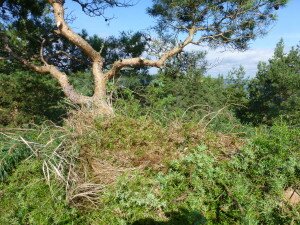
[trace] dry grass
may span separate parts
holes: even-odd
[[[43,170],[46,181],[50,186],[54,179],[59,181],[64,185],[66,192],[66,200],[79,206],[85,205],[86,202],[97,204],[103,190],[108,186],[114,184],[118,177],[125,173],[129,174],[136,170],[141,171],[148,169],[159,171],[167,171],[168,167],[168,162],[183,157],[190,152],[189,150],[201,144],[205,144],[210,151],[219,151],[217,155],[221,159],[228,158],[238,150],[243,143],[236,135],[228,135],[211,133],[203,128],[201,124],[191,124],[174,121],[165,127],[147,117],[133,118],[118,116],[107,118],[99,118],[98,114],[88,109],[81,109],[83,110],[74,111],[65,124],[64,128],[54,127],[60,135],[49,136],[49,140],[44,140],[43,144],[32,142],[20,137],[20,142],[24,143],[33,153],[33,155],[43,160]],[[45,129],[41,131],[41,135],[49,131]],[[57,143],[54,145],[45,151],[52,143]]]
[[[150,169],[158,171],[165,171],[169,161],[180,158],[188,153],[189,149],[196,147],[201,143],[206,144],[211,151],[220,150],[220,158],[229,157],[241,147],[242,143],[236,135],[227,135],[210,133],[204,129],[201,124],[189,124],[178,121],[174,121],[165,127],[146,117],[135,119],[122,116],[117,116],[109,118],[97,118],[97,115],[87,110],[83,109],[83,111],[77,111],[66,123],[72,130],[73,143],[76,143],[79,154],[79,164],[77,167],[78,174],[86,182],[91,182],[105,186],[114,183],[119,176],[126,172],[137,170]]]
[[[99,115],[97,112],[84,107],[81,107],[83,108],[77,110],[73,110],[69,112],[68,119],[65,120],[65,126],[71,129],[74,137],[75,136],[78,135],[78,136],[82,135],[87,131],[94,127],[94,121]]]

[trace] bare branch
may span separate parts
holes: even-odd
[[[44,50],[44,46],[45,40],[43,37],[41,44],[40,53],[40,57],[41,61],[45,64],[43,65],[48,65],[48,64],[44,58],[43,54]]]
[[[189,34],[188,36],[183,43],[180,43],[172,49],[166,52],[162,55],[160,59],[156,60],[153,60],[143,59],[139,57],[135,58],[123,59],[115,62],[112,67],[105,75],[106,78],[109,79],[116,75],[123,67],[141,67],[139,66],[155,67],[159,68],[163,66],[168,59],[179,53],[189,44],[193,42],[193,39],[196,32],[196,28],[194,27],[190,29],[189,30]]]
[[[21,57],[14,53],[7,43],[6,42],[4,49],[13,57],[20,62],[25,66],[37,72],[42,74],[46,74],[50,73],[53,77],[57,79],[64,93],[73,103],[80,104],[85,104],[88,102],[92,102],[92,98],[87,96],[84,96],[76,92],[74,88],[69,82],[67,75],[58,70],[56,66],[50,65],[46,63],[45,65],[41,66],[36,65]]]
[[[76,61],[80,63],[86,63],[86,62],[79,58],[76,58],[78,57],[72,55],[65,51],[60,50],[58,51],[57,51],[49,57],[52,57],[50,58],[57,56],[63,55],[70,59],[74,59]]]
[[[100,0],[96,1],[92,0],[71,0],[74,2],[78,3],[81,7],[83,12],[89,16],[93,17],[96,16],[100,16],[104,18],[106,22],[107,21],[113,18],[110,18],[105,16],[104,13],[107,8],[116,7],[129,7],[135,5],[132,0],[123,0],[122,2],[117,0]]]
[[[42,66],[38,66],[32,63],[31,63],[27,60],[18,55],[19,54],[14,53],[7,43],[5,43],[4,48],[5,51],[11,56],[20,62],[25,66],[39,73],[48,73],[49,71],[49,70],[46,65]]]
[[[99,53],[85,40],[79,35],[76,33],[69,27],[64,18],[64,10],[63,5],[59,3],[54,0],[48,0],[51,5],[52,5],[54,12],[54,14],[57,25],[58,30],[56,32],[59,34],[63,35],[68,40],[78,47],[89,57],[94,61],[99,61],[99,60],[103,61],[103,60]]]

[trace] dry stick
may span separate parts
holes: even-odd
[[[67,182],[65,188],[65,192],[67,193],[69,189],[70,185],[70,182],[69,182],[71,179],[71,172],[72,166],[70,163],[69,166],[67,178]],[[66,199],[68,202],[68,195],[66,195]]]
[[[41,136],[42,136],[45,131],[46,131],[47,127],[45,127],[39,134],[37,137],[38,140]]]
[[[0,132],[0,134],[12,140],[16,140],[14,141],[22,142],[20,140],[12,137],[2,132]]]
[[[50,185],[50,176],[48,164],[47,165],[46,161],[43,162],[43,167],[42,168],[44,176],[46,179],[48,185]]]
[[[0,134],[12,140],[16,140],[15,141],[24,143],[24,141],[19,139],[14,138],[2,132],[0,132]],[[26,142],[28,143],[37,145],[44,146],[38,143],[27,141]]]
[[[228,105],[225,105],[224,107],[220,109],[216,112],[212,112],[204,116],[199,122],[200,123],[202,123],[206,117],[207,117],[212,114],[216,114],[208,121],[208,123],[204,126],[203,131],[205,131],[208,125],[221,113],[224,109],[228,107]]]
[[[197,105],[193,105],[187,108],[182,115],[181,118],[183,118],[190,109],[198,107],[207,106],[209,105],[199,104],[195,104]],[[201,107],[200,110],[202,109]]]
[[[0,131],[12,130],[15,131],[35,131],[35,129],[31,129],[19,128],[11,128],[7,127],[7,129],[5,126],[4,128],[0,128]]]
[[[54,140],[51,136],[51,138],[43,147],[45,148],[55,140],[55,138]]]
[[[294,189],[293,187],[293,192],[289,198],[290,200],[294,195],[295,194],[299,196],[300,196],[300,195],[297,190],[298,189]]]
[[[55,174],[59,177],[65,182],[66,182],[64,176],[63,175],[56,166],[49,161],[48,162],[50,165],[54,170]]]
[[[294,189],[294,192],[298,195],[300,196],[300,192],[299,194],[297,189]]]
[[[25,144],[34,154],[37,158],[39,158],[39,154],[38,151],[35,151],[24,138],[20,136],[20,140],[21,139],[24,144],[25,142]]]

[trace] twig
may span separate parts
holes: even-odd
[[[25,142],[25,144],[34,154],[38,159],[39,157],[39,156],[38,152],[34,150],[24,138],[20,136],[20,140],[21,139],[24,144]]]

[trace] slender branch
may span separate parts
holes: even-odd
[[[74,59],[76,61],[80,63],[86,63],[85,61],[79,58],[76,58],[78,57],[72,55],[67,52],[60,50],[56,52],[49,57],[51,58],[57,56],[63,55],[70,59]]]
[[[108,80],[109,79],[116,75],[123,67],[138,67],[142,66],[155,67],[159,68],[163,66],[168,59],[179,53],[189,44],[193,42],[193,39],[196,32],[196,28],[192,27],[189,31],[189,35],[188,36],[183,43],[181,43],[163,54],[160,59],[156,60],[143,59],[139,57],[135,58],[124,59],[114,62],[111,69],[107,72],[106,71],[105,76]]]
[[[78,104],[87,104],[87,103],[92,101],[91,97],[81,95],[81,94],[77,93],[73,86],[69,83],[68,76],[64,73],[58,70],[58,68],[52,65],[47,64],[45,60],[45,64],[41,66],[36,65],[21,57],[18,54],[14,53],[7,43],[6,42],[4,49],[13,57],[20,62],[25,66],[37,72],[42,74],[46,74],[50,73],[54,78],[56,78],[62,88],[62,89],[64,93],[73,103]],[[41,51],[42,53],[42,49],[41,47]]]
[[[103,60],[100,54],[84,39],[79,35],[76,33],[69,27],[64,18],[64,11],[63,4],[60,3],[54,0],[48,0],[50,4],[51,4],[54,11],[54,14],[57,25],[58,31],[57,29],[56,33],[60,34],[66,38],[68,40],[78,47],[89,57],[94,61],[99,61],[99,60],[103,61]]]
[[[99,1],[91,0],[90,1],[86,0],[73,0],[71,1],[75,2],[80,5],[81,8],[83,12],[92,17],[95,16],[100,16],[104,18],[106,22],[107,21],[113,18],[110,18],[105,16],[104,13],[107,8],[114,7],[129,7],[135,5],[136,3],[132,2],[131,4],[132,0],[125,0],[122,2],[117,1],[113,0],[103,0]]]
[[[49,70],[46,65],[42,66],[38,66],[32,63],[18,55],[19,54],[14,53],[7,43],[5,43],[4,48],[4,50],[8,53],[13,57],[23,64],[25,66],[39,73],[48,73],[49,71]]]
[[[40,53],[40,57],[41,61],[45,64],[43,65],[48,65],[48,64],[44,58],[43,54],[44,50],[44,46],[45,40],[43,37],[41,44]]]

